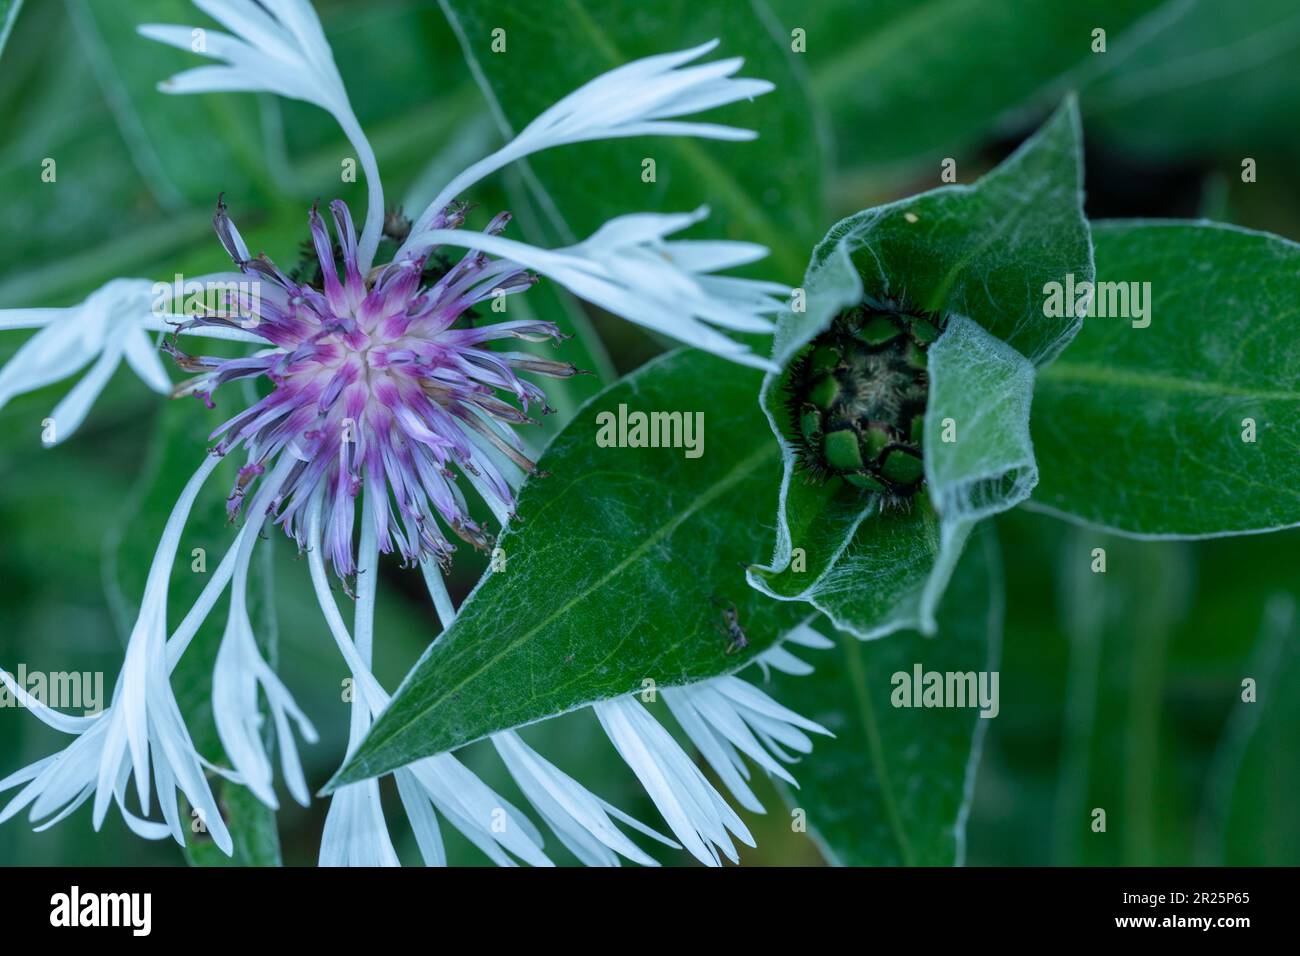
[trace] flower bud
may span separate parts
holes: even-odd
[[[837,315],[827,330],[814,338],[789,366],[784,382],[791,440],[795,447],[801,468],[814,480],[824,481],[839,478],[856,487],[881,493],[884,507],[905,507],[924,482],[922,436],[928,388],[927,349],[942,332],[944,321],[938,314],[919,310],[901,301],[870,299]]]

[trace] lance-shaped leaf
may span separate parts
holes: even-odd
[[[1192,537],[1263,531],[1300,524],[1300,447],[1300,340],[1294,332],[1300,313],[1300,245],[1275,236],[1207,223],[1117,221],[1096,226],[1097,287],[1094,312],[1126,312],[1124,316],[1092,316],[1062,361],[1041,373],[1035,401],[1034,436],[1044,478],[1032,506],[1139,536]]]
[[[1045,315],[1043,289],[1048,282],[1090,281],[1093,273],[1088,227],[1082,213],[1079,127],[1076,107],[1070,101],[1014,155],[973,187],[950,187],[863,212],[838,224],[814,253],[805,284],[806,309],[780,318],[773,359],[783,367],[845,307],[868,295],[880,298],[903,295],[917,306],[947,315],[947,330],[929,350],[930,393],[925,417],[924,454],[928,496],[917,495],[910,510],[882,510],[877,496],[834,480],[811,484],[800,471],[790,442],[780,374],[764,381],[763,407],[782,444],[784,464],[775,551],[768,566],[750,568],[750,583],[775,598],[810,602],[843,629],[866,640],[909,626],[933,633],[935,607],[974,522],[1025,500],[1038,478],[1027,424],[1036,364],[1048,363],[1076,334],[1081,318]]]
[[[538,463],[544,473],[529,480],[519,496],[517,517],[497,542],[503,557],[464,603],[454,624],[434,642],[403,682],[389,707],[331,786],[369,777],[500,731],[553,716],[595,701],[641,689],[694,682],[735,670],[809,614],[807,607],[769,600],[745,585],[744,566],[768,546],[770,516],[780,472],[780,454],[756,404],[761,374],[696,351],[678,351],[656,360],[599,394],[555,438]],[[621,447],[652,438],[645,427],[637,435],[635,413],[674,413],[679,430],[653,431],[655,447]],[[725,609],[734,602],[749,647],[732,650],[733,637],[722,632]]]
[[[842,166],[871,172],[869,181],[878,181],[881,175],[929,164],[937,172],[941,157],[960,157],[991,130],[1016,126],[1029,110],[1123,60],[1134,44],[1174,19],[1182,2],[1154,3],[1150,0],[1093,0],[1085,5],[1048,0],[867,0],[841,3],[809,3],[805,0],[776,0],[771,4],[786,36],[804,45],[799,60],[806,64],[813,91],[830,113]],[[1093,53],[1097,29],[1105,31],[1108,54]]]
[[[782,788],[789,805],[806,813],[808,827],[829,860],[840,865],[960,865],[964,859],[965,823],[984,735],[997,710],[999,685],[993,683],[999,666],[1003,603],[1000,554],[990,525],[976,535],[940,608],[938,638],[928,639],[915,632],[894,635],[887,640],[864,643],[841,631],[834,650],[813,660],[817,670],[805,676],[775,675],[773,694],[787,706],[818,721],[834,733],[834,738],[818,741],[815,751],[799,763],[799,789]],[[915,707],[924,701],[925,674],[960,674],[964,707]],[[988,717],[980,717],[979,687],[985,688]]]

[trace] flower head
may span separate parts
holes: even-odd
[[[217,206],[215,230],[238,268],[261,282],[253,319],[243,323],[271,347],[255,356],[226,359],[195,357],[168,346],[183,367],[199,373],[180,389],[207,398],[223,383],[264,376],[272,386],[269,394],[216,429],[219,455],[241,446],[247,456],[228,504],[233,517],[249,487],[282,455],[296,460],[279,493],[279,522],[305,548],[309,504],[318,493],[326,500],[325,548],[338,575],[354,574],[354,501],[366,476],[387,492],[371,496],[382,551],[399,551],[411,565],[428,558],[446,560],[454,549],[438,522],[474,546],[487,546],[489,535],[472,517],[455,480],[459,471],[504,522],[514,505],[513,484],[533,467],[509,425],[531,422],[529,407],[547,408],[543,391],[517,374],[522,371],[559,377],[575,374],[575,367],[522,353],[490,350],[487,343],[512,338],[537,341],[560,336],[550,323],[521,321],[473,325],[463,321],[474,305],[528,289],[535,280],[514,263],[471,252],[445,269],[429,252],[406,256],[361,275],[354,225],[344,202],[330,203],[337,244],[316,208],[309,214],[318,285],[289,277],[264,256],[252,257],[222,202]],[[459,227],[465,213],[457,206],[439,222],[444,229]],[[499,234],[510,220],[504,213],[489,224],[486,235]],[[198,318],[192,325],[230,324],[227,318]]]
[[[315,103],[334,117],[355,149],[367,179],[368,207],[360,235],[343,201],[308,214],[312,258],[286,273],[264,254],[253,255],[219,198],[213,226],[244,282],[223,285],[222,308],[176,316],[149,309],[142,280],[112,282],[77,309],[0,312],[0,328],[43,327],[0,374],[0,400],[68,375],[98,356],[93,372],[68,395],[63,436],[76,426],[122,355],[156,389],[208,401],[230,381],[262,380],[263,394],[212,433],[215,444],[185,487],[162,532],[109,710],[97,718],[70,718],[30,701],[3,670],[0,679],[45,722],[75,738],[64,750],[0,780],[0,791],[21,788],[0,813],[0,822],[25,809],[39,826],[52,825],[93,797],[96,827],[115,803],[135,833],[185,841],[178,794],[200,813],[218,847],[230,854],[233,843],[207,776],[211,772],[243,785],[268,807],[277,807],[271,742],[290,795],[310,800],[296,740],[315,741],[316,733],[258,647],[246,599],[252,556],[265,523],[279,523],[302,548],[323,616],[355,683],[348,750],[353,751],[390,698],[371,672],[380,552],[396,552],[420,567],[444,628],[456,614],[438,568],[453,552],[450,535],[482,548],[491,532],[471,516],[462,479],[503,524],[511,518],[518,486],[534,466],[514,428],[547,408],[545,392],[525,376],[572,376],[574,366],[497,346],[508,340],[560,339],[553,323],[485,318],[542,277],[621,317],[741,363],[767,365],[731,334],[769,333],[785,286],[715,274],[767,254],[753,243],[668,239],[708,212],[616,216],[584,241],[548,250],[503,236],[510,219],[504,212],[478,231],[466,228],[466,190],[510,162],[555,145],[640,134],[748,139],[752,131],[682,119],[689,114],[766,93],[767,81],[735,77],[740,59],[694,63],[717,44],[649,57],[596,77],[545,111],[512,140],[450,180],[413,222],[385,211],[376,157],[355,117],[316,14],[306,0],[194,0],[229,32],[145,25],[143,35],[214,59],[161,84],[164,92],[262,91]],[[396,770],[397,790],[425,863],[446,862],[439,821],[448,821],[495,863],[550,864],[541,830],[448,752]],[[730,835],[749,842],[744,825],[672,737],[638,704],[626,698],[596,704],[596,714],[684,847],[705,863],[736,856]],[[752,807],[742,754],[773,774],[789,777],[779,762],[810,746],[805,731],[821,731],[735,677],[723,677],[665,695],[674,714],[739,800]],[[677,845],[604,801],[534,751],[512,730],[492,741],[523,795],[564,846],[585,863],[654,862],[627,832]],[[187,518],[211,473],[232,453],[243,456],[227,510],[245,522],[179,627],[167,633],[168,586]],[[213,673],[212,710],[225,761],[198,753],[170,685],[172,671],[227,588],[231,599]],[[344,787],[332,797],[319,856],[321,864],[396,864],[376,779]],[[181,349],[179,337],[227,339],[256,346],[234,357],[211,357]],[[191,377],[173,390],[145,333],[171,330],[162,346]],[[325,563],[356,590],[354,628],[342,622]],[[775,648],[759,661],[792,674],[806,665]],[[155,793],[163,821],[149,818]],[[126,805],[133,781],[138,812]]]

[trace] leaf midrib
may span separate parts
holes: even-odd
[[[892,782],[884,759],[883,748],[873,706],[867,688],[866,666],[862,658],[860,642],[855,638],[843,636],[847,669],[849,673],[850,683],[860,722],[867,738],[872,767],[875,771],[891,832],[898,846],[900,856],[904,866],[915,866],[915,856],[903,826],[900,810],[894,796]]]
[[[373,734],[374,752],[381,752],[383,747],[405,733],[504,657],[520,648],[577,604],[589,598],[608,582],[661,541],[672,534],[686,520],[757,469],[765,460],[777,454],[778,449],[775,442],[765,444],[735,466],[710,488],[698,496],[689,506],[666,521],[603,575],[579,591],[561,606],[551,611],[526,632],[504,644],[475,669],[449,687],[406,720],[384,735]],[[345,767],[339,775],[339,782],[348,782],[353,779],[348,770],[364,771],[369,769],[372,761],[359,757],[351,768]],[[383,718],[375,724],[375,732],[383,728]]]

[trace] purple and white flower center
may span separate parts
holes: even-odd
[[[252,257],[220,202],[214,222],[219,236],[241,271],[259,276],[264,287],[250,329],[272,347],[252,356],[233,359],[198,358],[170,349],[184,368],[202,373],[179,390],[205,398],[229,380],[264,376],[273,386],[269,394],[223,424],[213,435],[222,455],[242,444],[247,454],[228,505],[233,518],[249,488],[281,454],[296,459],[275,500],[276,520],[305,548],[311,509],[322,509],[324,542],[337,574],[347,577],[355,571],[353,529],[357,495],[367,485],[382,551],[399,551],[409,563],[431,558],[446,561],[454,549],[439,524],[479,548],[491,541],[456,479],[463,475],[499,522],[507,519],[514,508],[514,487],[533,466],[509,425],[533,422],[527,413],[533,403],[547,410],[543,391],[517,374],[519,370],[554,376],[574,375],[574,366],[488,346],[495,339],[516,338],[534,341],[560,337],[555,325],[534,320],[475,324],[474,305],[528,289],[535,279],[516,264],[472,251],[438,277],[424,271],[431,251],[374,268],[364,279],[358,270],[356,235],[345,204],[331,203],[338,243],[334,246],[316,209],[310,215],[313,243],[320,266],[320,287],[289,278],[264,256]],[[465,209],[455,206],[443,212],[439,228],[459,228]],[[484,231],[499,234],[510,219],[503,213]],[[198,324],[231,324],[216,317],[194,320]]]

